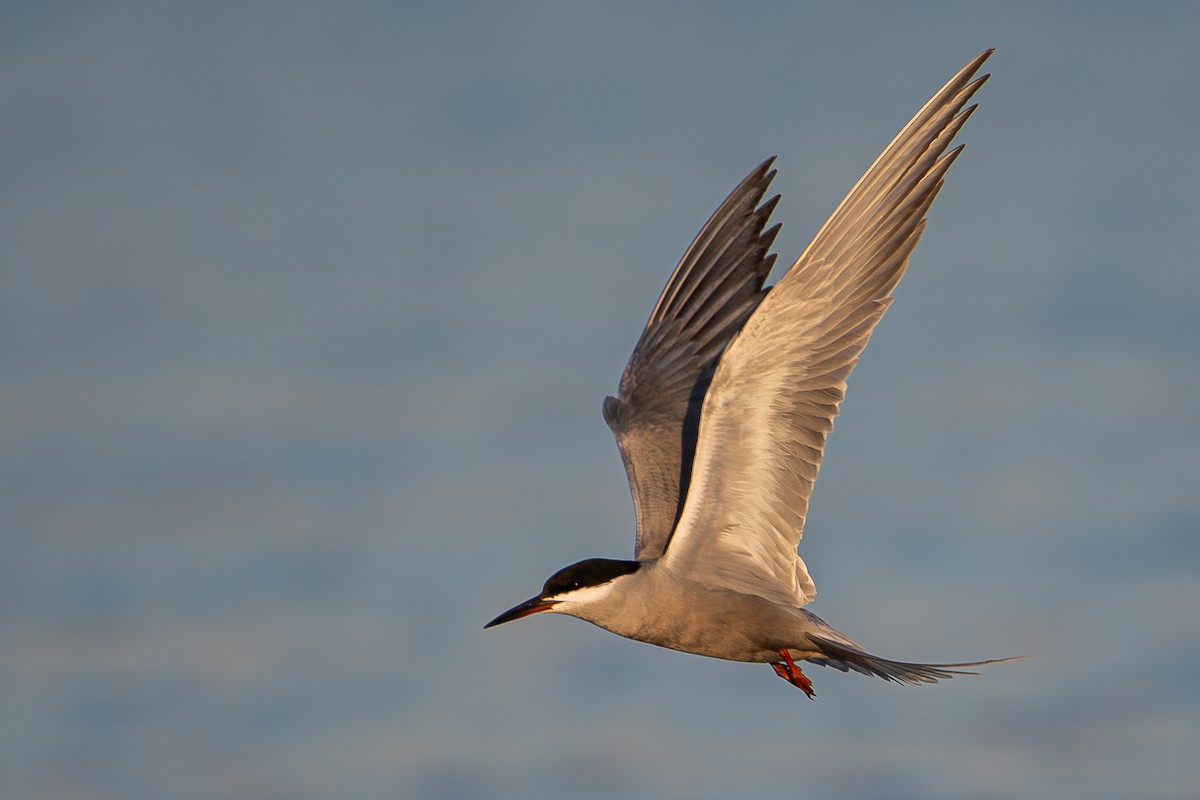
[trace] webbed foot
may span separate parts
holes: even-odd
[[[770,665],[778,676],[805,692],[810,699],[815,699],[815,693],[812,682],[808,678],[794,662],[786,648],[781,648],[778,652],[784,660],[783,663],[773,662]]]

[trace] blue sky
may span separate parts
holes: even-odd
[[[1200,656],[1200,348],[1200,292],[1197,7],[1183,3],[768,4],[764,3],[164,4],[6,4],[0,11],[0,484],[5,512],[0,583],[0,795],[31,798],[720,797],[781,792],[835,798],[1187,798],[1200,786],[1200,696],[1192,671]],[[625,557],[632,548],[632,515],[623,473],[599,411],[677,257],[725,193],[766,155],[778,154],[779,265],[788,265],[881,147],[946,77],[988,45],[993,76],[894,305],[856,370],[813,500],[803,552],[819,588],[815,611],[883,656],[951,661],[1031,652],[1035,659],[919,690],[813,668],[814,703],[758,665],[726,664],[627,642],[570,619],[539,619],[483,633],[483,621],[534,592],[553,569],[587,556]]]

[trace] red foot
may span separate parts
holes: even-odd
[[[816,698],[812,682],[805,676],[799,667],[795,664],[786,648],[782,648],[778,651],[785,663],[771,663],[770,665],[778,676],[805,692],[810,699]]]

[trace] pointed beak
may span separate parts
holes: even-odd
[[[522,618],[540,612],[547,611],[556,605],[558,601],[548,600],[539,595],[516,606],[501,614],[486,624],[485,629]]]

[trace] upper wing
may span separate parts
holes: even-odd
[[[700,405],[716,359],[763,297],[762,285],[776,258],[767,253],[780,226],[763,230],[779,196],[757,206],[775,173],[770,167],[773,158],[761,163],[721,204],[686,251],[664,289],[622,375],[618,396],[605,398],[603,415],[614,434],[627,472],[637,519],[636,559],[656,558],[662,553],[682,507],[691,470]]]
[[[689,495],[663,562],[713,586],[752,592],[781,603],[804,605],[815,595],[815,587],[796,551],[802,533],[811,491],[848,377],[885,310],[925,225],[925,216],[961,146],[942,155],[974,108],[962,109],[987,76],[971,80],[991,50],[975,58],[935,95],[899,133],[849,193],[790,270],[769,293],[722,355],[703,404],[696,455]]]

